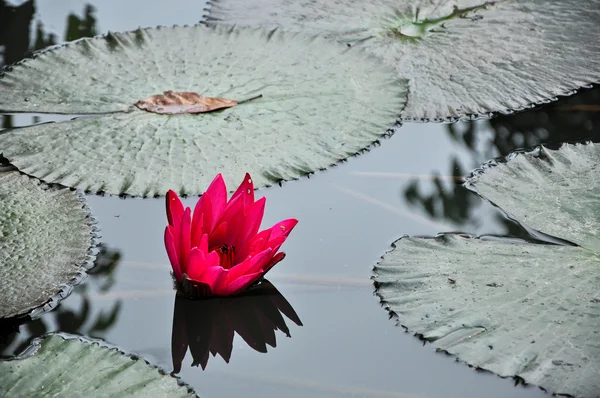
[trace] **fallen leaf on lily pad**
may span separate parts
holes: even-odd
[[[176,92],[169,90],[160,95],[155,95],[139,101],[134,105],[140,109],[146,110],[150,112],[161,114],[189,114],[204,113],[232,107],[244,102],[262,97],[262,94],[243,101],[230,100],[222,98],[204,97],[194,92]]]

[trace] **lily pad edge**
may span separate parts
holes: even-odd
[[[423,334],[413,331],[402,323],[399,316],[395,311],[391,309],[389,304],[382,296],[379,292],[380,283],[376,279],[378,275],[377,271],[378,267],[385,256],[393,251],[397,248],[397,244],[403,239],[409,238],[428,239],[436,239],[444,236],[457,235],[464,238],[471,239],[488,239],[505,242],[508,244],[512,243],[531,244],[541,244],[518,238],[509,238],[488,234],[478,236],[462,232],[442,232],[432,236],[427,237],[421,236],[412,236],[405,234],[391,243],[390,248],[381,256],[379,261],[372,267],[372,274],[370,278],[373,282],[374,290],[373,294],[379,299],[379,304],[389,315],[388,320],[394,320],[394,326],[403,328],[405,333],[410,333],[425,345],[427,343],[432,344],[435,342],[425,338]],[[462,359],[459,356],[441,348],[435,347],[435,352],[444,354],[453,358],[455,361],[463,364],[477,372],[483,372],[492,374],[502,379],[513,379],[516,386],[520,385],[525,388],[536,387],[548,394],[550,394],[547,390],[540,386],[535,384],[528,383],[521,377],[516,375],[508,376],[502,376],[490,370],[477,366],[473,365]]]
[[[77,190],[57,184],[50,184],[19,171],[13,165],[12,169],[33,180],[33,183],[39,185],[45,190],[53,190],[68,189],[74,192],[83,209],[86,214],[86,226],[90,227],[91,231],[90,236],[90,246],[87,251],[85,260],[76,265],[83,270],[78,272],[76,276],[63,285],[58,292],[52,295],[42,304],[14,316],[0,319],[0,332],[6,328],[28,322],[39,318],[43,315],[53,310],[58,306],[60,302],[68,297],[76,286],[85,281],[88,271],[94,268],[99,245],[101,240],[100,230],[98,227],[98,221],[94,218],[86,200],[85,195],[81,190]],[[6,172],[12,170],[0,166],[0,172]],[[2,159],[0,153],[0,161]]]
[[[194,394],[195,397],[200,398],[191,386],[183,381],[180,376],[169,373],[159,366],[151,363],[146,359],[140,355],[133,353],[124,351],[118,347],[101,339],[97,339],[81,335],[62,332],[49,332],[33,339],[30,343],[21,353],[9,358],[0,360],[0,362],[6,362],[22,360],[26,359],[35,355],[41,346],[42,343],[48,338],[55,335],[65,340],[72,340],[77,339],[85,344],[96,344],[102,348],[115,351],[133,361],[143,360],[147,366],[158,371],[159,374],[163,376],[169,376],[177,380],[177,384],[181,387],[186,387],[189,394]]]

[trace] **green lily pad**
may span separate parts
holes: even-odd
[[[580,87],[599,82],[600,70],[600,3],[596,0],[572,0],[551,2],[540,0],[475,1],[471,0],[379,0],[367,2],[356,0],[301,0],[297,1],[259,0],[212,0],[207,22],[211,25],[233,23],[239,26],[250,25],[272,27],[279,26],[295,30],[324,34],[328,37],[352,44],[356,44],[382,59],[385,64],[395,67],[399,76],[410,79],[409,100],[402,114],[405,120],[439,120],[463,118],[467,116],[488,116],[493,112],[510,112],[548,101],[559,95],[568,95]]]
[[[592,143],[586,144],[564,144],[557,151],[542,146],[530,153],[514,153],[504,162],[492,161],[476,172],[467,182],[467,186],[503,209],[514,219],[544,233],[567,240],[600,253],[600,145]]]
[[[476,239],[450,234],[431,239],[405,237],[396,242],[394,250],[386,254],[374,271],[378,297],[400,325],[430,341],[436,347],[455,355],[470,365],[488,370],[504,377],[518,376],[526,382],[540,386],[551,393],[566,394],[581,398],[597,398],[600,385],[598,374],[600,363],[600,256],[580,247],[532,244],[525,242],[508,243],[504,241]]]
[[[13,66],[0,80],[0,109],[6,111],[85,114],[106,113],[59,123],[37,125],[0,134],[0,153],[22,171],[48,181],[89,191],[142,196],[164,195],[169,188],[182,194],[201,194],[218,172],[229,181],[241,180],[247,171],[251,173],[256,187],[262,187],[325,168],[366,148],[393,127],[406,99],[406,81],[397,78],[394,71],[362,53],[322,38],[256,28],[209,28],[200,26],[149,29],[82,40],[40,53],[36,57]],[[169,90],[195,92],[206,97],[217,97],[238,101],[261,95],[263,97],[211,113],[173,115],[155,114],[136,108],[134,103]]]
[[[80,281],[86,269],[90,268],[95,257],[93,250],[96,244],[95,230],[91,216],[82,196],[71,190],[51,188],[36,180],[13,171],[0,172],[0,319],[13,317],[26,314],[35,317],[43,311],[42,306],[50,308],[56,305],[58,301],[68,295],[72,286]]]
[[[527,241],[492,238],[480,239],[458,234],[444,234],[433,239],[402,237],[374,268],[376,292],[383,304],[402,326],[473,366],[489,370],[504,377],[515,376],[555,394],[566,394],[582,398],[597,398],[600,385],[598,374],[600,367],[600,234],[600,184],[599,173],[600,145],[589,144],[567,144],[556,150],[541,147],[532,152],[511,154],[507,159],[488,163],[466,182],[469,187],[496,204],[527,226],[569,241],[576,245],[535,244]]]
[[[64,334],[51,334],[40,340],[34,342],[22,357],[0,363],[0,396],[37,397],[197,397],[190,387],[179,384],[177,379],[150,365],[142,359],[129,356],[114,348],[109,348],[98,343],[87,341],[77,337]]]

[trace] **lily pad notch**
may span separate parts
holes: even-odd
[[[0,172],[0,321],[7,322],[16,318],[29,317],[33,319],[56,307],[59,302],[70,294],[74,286],[80,283],[85,277],[86,271],[92,268],[96,257],[99,238],[98,231],[82,193],[63,188],[52,187],[38,180],[14,171]]]
[[[201,195],[216,174],[222,173],[227,181],[239,181],[247,171],[252,174],[257,188],[295,179],[333,165],[368,148],[396,126],[407,97],[407,81],[397,77],[393,69],[383,66],[363,52],[318,36],[259,28],[215,27],[197,26],[148,29],[84,39],[39,53],[36,57],[15,64],[0,77],[0,109],[4,111],[93,115],[64,122],[36,125],[7,131],[0,135],[0,147],[5,158],[21,171],[49,182],[81,189],[87,192],[139,196],[163,196],[170,189],[185,195]]]
[[[516,377],[528,384],[536,385],[553,394],[563,394],[581,398],[597,398],[600,384],[597,374],[600,364],[600,252],[600,144],[565,144],[557,150],[540,147],[531,152],[514,153],[502,161],[493,161],[474,173],[465,184],[521,222],[541,232],[574,243],[562,245],[486,236],[478,238],[458,233],[442,234],[434,238],[402,237],[374,268],[375,290],[383,305],[401,326],[432,343],[436,348],[454,355],[471,366],[491,371],[503,377]]]
[[[88,339],[79,336],[62,333],[51,333],[33,341],[31,346],[26,349],[23,354],[13,359],[0,362],[0,396],[36,396],[43,392],[45,396],[77,397],[86,396],[97,396],[99,392],[104,396],[187,398],[197,397],[191,387],[185,384],[178,378],[153,365],[135,355],[127,354],[101,341]]]

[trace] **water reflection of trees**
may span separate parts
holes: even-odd
[[[22,320],[20,325],[15,323],[0,325],[0,356],[9,356],[23,351],[29,344],[30,337],[36,337],[53,330],[102,338],[117,321],[121,308],[121,301],[116,301],[110,310],[100,312],[91,320],[91,305],[89,295],[90,285],[102,292],[108,291],[115,283],[114,274],[121,257],[120,252],[113,250],[101,245],[96,259],[94,268],[88,272],[88,278],[73,290],[72,295],[81,298],[79,308],[73,310],[60,304],[57,308],[32,321]],[[70,297],[66,300],[74,300],[75,297]]]
[[[32,25],[36,10],[35,1],[29,0],[18,6],[11,6],[4,0],[0,0],[0,47],[4,48],[0,62],[0,66],[12,64],[22,59],[30,52],[40,50],[56,44],[60,41],[54,33],[46,33],[41,21],[36,21],[34,39],[31,40]],[[83,18],[72,12],[67,17],[66,29],[64,33],[64,41],[71,41],[85,37],[91,37],[97,35],[95,12],[95,7],[86,3],[83,13]]]
[[[46,33],[42,21],[36,21],[34,39],[31,41],[31,29],[36,10],[35,1],[29,0],[18,6],[11,6],[4,0],[0,0],[0,48],[4,48],[0,55],[0,67],[17,62],[25,57],[31,52],[40,50],[56,44],[61,40],[53,33]],[[92,37],[98,34],[96,26],[95,7],[89,4],[85,4],[82,18],[72,12],[66,17],[67,22],[64,34],[64,41],[71,41],[85,37]],[[0,130],[14,127],[12,115],[0,115]]]
[[[578,94],[560,100],[534,110],[521,112],[510,115],[502,115],[486,121],[447,124],[447,132],[452,140],[468,150],[471,156],[467,164],[454,157],[450,160],[448,176],[459,177],[464,176],[487,160],[501,156],[505,156],[517,149],[530,148],[540,144],[558,145],[563,142],[589,140],[600,142],[600,88],[584,89]],[[477,197],[462,187],[460,181],[434,176],[432,182],[414,179],[401,194],[408,203],[426,213],[433,219],[448,220],[460,225],[472,222],[473,211],[480,201]],[[503,224],[507,234],[523,237],[523,232],[518,226],[502,217],[499,221]]]

